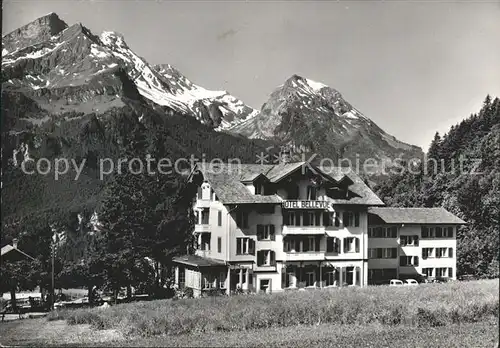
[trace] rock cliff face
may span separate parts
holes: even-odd
[[[265,139],[307,148],[321,156],[336,160],[346,158],[355,161],[357,157],[361,161],[372,158],[378,161],[384,160],[389,163],[398,157],[407,158],[419,158],[422,154],[422,150],[418,147],[401,142],[381,129],[372,121],[343,98],[339,91],[325,85],[297,75],[292,75],[285,83],[274,90],[258,115],[237,125],[231,127],[229,131],[241,134],[250,138]]]
[[[3,88],[8,91],[23,93],[51,113],[62,113],[70,111],[102,113],[112,107],[123,106],[124,98],[140,101],[148,104],[158,112],[162,111],[168,114],[172,111],[193,117],[215,128],[223,129],[254,116],[258,112],[225,91],[210,91],[194,84],[169,64],[153,66],[130,49],[121,35],[113,32],[105,32],[98,36],[80,23],[69,26],[53,13],[36,20],[10,33],[3,37],[2,80]]]

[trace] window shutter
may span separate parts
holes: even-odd
[[[355,212],[355,217],[354,215],[355,221],[355,227],[359,227],[360,223],[360,214],[359,212]]]
[[[270,238],[273,242],[274,241],[276,240],[275,235],[275,225],[271,225],[269,226],[270,232]]]
[[[257,240],[261,240],[263,236],[264,230],[264,226],[259,224],[257,226]]]
[[[222,226],[222,211],[218,211],[218,226]]]
[[[422,259],[426,260],[428,256],[428,250],[427,248],[423,248],[422,251]]]
[[[329,223],[329,213],[327,212],[323,212],[323,225],[326,226],[330,226]]]
[[[343,226],[348,227],[346,226],[350,226],[348,215],[348,213],[347,212],[343,212]]]
[[[316,237],[315,242],[315,251],[319,251],[320,249],[320,238],[318,237]]]
[[[263,251],[259,250],[257,253],[257,266],[261,266],[263,263],[264,256]]]
[[[448,251],[448,257],[452,258],[453,256],[453,248],[449,248]]]
[[[346,267],[342,267],[342,283],[343,283],[342,285],[346,283],[347,275],[347,271]]]
[[[287,212],[283,212],[282,216],[283,220],[283,225],[288,225],[289,223],[289,213]]]
[[[391,237],[393,238],[397,238],[397,228],[398,227],[394,226],[392,227],[391,228]]]
[[[272,251],[271,249],[270,254],[270,264],[274,266],[276,264],[275,255],[275,251]]]
[[[348,250],[348,245],[347,240],[349,239],[345,238],[343,240],[343,251],[345,254]]]
[[[448,227],[448,237],[452,238],[453,236],[453,227]]]
[[[414,240],[414,244],[415,246],[419,246],[419,238],[416,234],[414,237],[413,235]]]
[[[242,244],[240,243],[242,243],[242,239],[241,238],[237,238],[236,241],[237,245],[236,252],[237,255],[241,255],[242,253],[242,247],[241,249]]]
[[[253,239],[249,239],[249,245],[248,249],[249,247],[248,253],[252,255],[255,255],[255,241]]]
[[[414,256],[414,260],[413,264],[414,266],[418,266],[419,264],[419,258],[418,256]]]
[[[400,266],[405,266],[406,256],[400,256]]]
[[[355,238],[355,247],[356,253],[359,253],[360,251],[360,242],[359,238]]]

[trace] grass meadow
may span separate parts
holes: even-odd
[[[301,326],[348,325],[352,327],[415,328],[425,330],[473,323],[497,321],[499,314],[499,283],[497,279],[466,282],[452,282],[444,284],[424,284],[413,287],[393,287],[341,288],[328,290],[302,291],[271,294],[176,300],[163,300],[116,305],[106,309],[95,308],[91,309],[63,310],[52,312],[45,321],[65,320],[69,325],[88,324],[94,329],[107,330],[114,330],[129,338],[215,333],[241,332],[250,330],[288,328]]]

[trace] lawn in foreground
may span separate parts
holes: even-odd
[[[9,323],[0,325],[0,341],[3,345],[46,346],[52,345],[68,347],[80,346],[133,347],[141,346],[160,347],[261,347],[338,347],[347,348],[372,347],[439,348],[467,347],[476,348],[494,348],[498,338],[498,324],[496,320],[463,324],[454,324],[442,327],[428,328],[417,328],[405,326],[357,325],[332,325],[300,326],[242,331],[201,333],[126,340],[106,330],[97,331],[103,333],[97,336],[88,325],[69,325],[63,321],[59,321],[50,323],[41,319],[34,319]]]
[[[117,305],[105,310],[95,309],[65,310],[51,313],[49,320],[65,320],[70,324],[88,324],[97,329],[114,329],[129,337],[149,337],[161,335],[181,335],[179,334],[237,331],[304,325],[330,324],[337,325],[373,325],[427,327],[434,327],[483,321],[494,317],[498,318],[499,304],[499,280],[483,280],[471,282],[456,282],[444,284],[427,284],[414,287],[389,287],[343,288],[328,290],[308,291],[263,295],[252,295],[182,300],[166,300]]]

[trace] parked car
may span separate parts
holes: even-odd
[[[416,281],[418,280],[412,279],[406,279],[404,285],[407,286],[415,286],[420,284]]]
[[[403,286],[404,284],[401,280],[397,279],[391,279],[389,285],[392,286]]]

